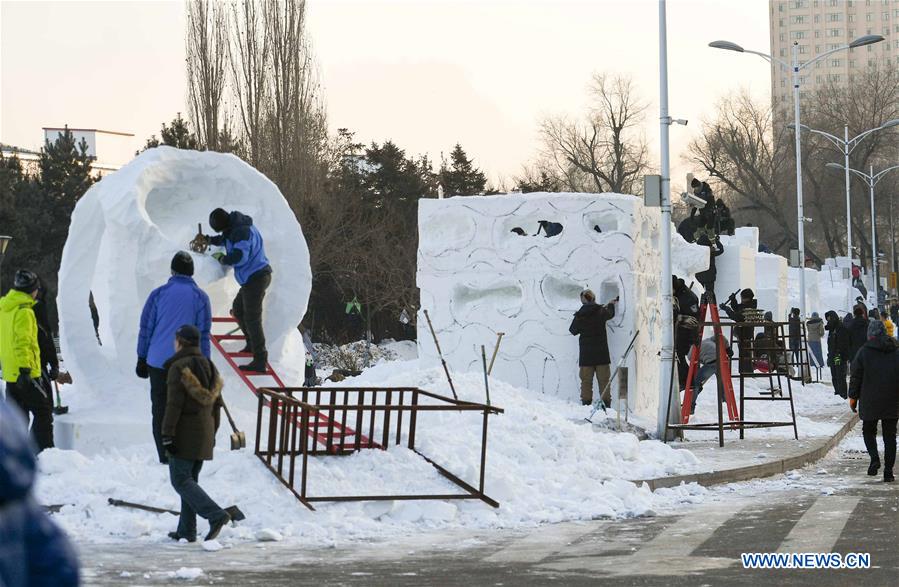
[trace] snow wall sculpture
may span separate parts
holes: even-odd
[[[179,250],[187,250],[200,222],[209,235],[208,215],[215,207],[241,211],[251,216],[265,239],[266,252],[275,271],[265,301],[264,325],[272,361],[278,361],[284,353],[303,348],[296,329],[305,312],[311,288],[311,273],[308,250],[300,226],[277,187],[263,175],[233,155],[158,147],[144,152],[123,168],[103,178],[88,190],[74,210],[59,273],[59,306],[62,352],[68,369],[72,371],[79,389],[124,394],[118,381],[137,382],[133,375],[140,313],[150,291],[169,280],[171,257]],[[233,275],[208,255],[193,254],[196,282],[211,296],[213,315],[227,316],[238,287]],[[99,310],[101,347],[96,340],[88,305],[90,291]]]
[[[589,286],[603,304],[620,295],[616,316],[609,322],[608,331],[613,365],[618,361],[635,331],[641,332],[628,362],[628,405],[636,413],[653,421],[657,416],[660,335],[659,294],[659,209],[644,208],[640,198],[617,194],[555,194],[535,193],[419,200],[419,245],[417,282],[421,292],[421,309],[428,309],[446,359],[453,370],[481,370],[480,345],[486,346],[489,362],[499,332],[505,332],[492,374],[512,384],[576,401],[579,397],[578,340],[567,331],[574,312],[580,307],[578,293]],[[675,273],[688,276],[708,266],[708,250],[685,242],[674,231]],[[424,363],[438,364],[437,353],[423,313],[418,316],[419,353]],[[562,233],[551,237],[535,236],[541,220],[563,225]],[[527,237],[511,231],[522,228]]]

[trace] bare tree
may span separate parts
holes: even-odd
[[[190,118],[200,141],[207,149],[218,150],[221,134],[225,127],[220,119],[223,107],[223,98],[226,87],[226,60],[228,49],[228,38],[227,21],[224,4],[215,0],[188,0],[186,7],[187,15],[186,49],[187,57],[188,91]]]
[[[262,11],[255,0],[241,0],[231,4],[231,32],[228,52],[231,78],[233,82],[233,91],[240,121],[248,161],[255,166],[259,165],[263,151],[264,129],[264,118],[267,106],[267,68],[271,52],[269,33],[262,16]]]
[[[593,103],[583,122],[564,117],[547,118],[540,125],[540,133],[543,145],[542,155],[554,164],[557,178],[571,191],[635,193],[642,187],[640,180],[648,167],[647,146],[640,129],[647,105],[639,99],[633,81],[628,77],[599,73],[594,75],[590,88]]]

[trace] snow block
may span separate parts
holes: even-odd
[[[789,311],[788,288],[788,264],[785,258],[777,255],[764,253],[756,253],[755,259],[756,271],[756,286],[755,291],[758,302],[758,308],[772,312],[772,316],[777,320],[784,320]]]
[[[578,339],[567,332],[574,312],[580,307],[579,292],[590,287],[602,305],[620,296],[616,315],[608,324],[612,364],[616,364],[636,330],[641,331],[628,362],[629,409],[654,421],[657,416],[660,335],[659,294],[659,210],[645,207],[638,197],[616,194],[557,194],[535,193],[419,200],[419,243],[417,282],[421,292],[421,309],[428,309],[445,358],[453,370],[481,371],[481,345],[485,346],[489,361],[499,332],[505,332],[492,375],[511,384],[574,401],[579,399]],[[708,255],[699,247],[685,243],[674,232],[683,267],[688,271],[702,270]],[[426,364],[439,361],[424,315],[418,318],[419,355]],[[563,225],[561,233],[551,237],[536,234],[541,220]]]
[[[97,392],[110,401],[138,383],[133,373],[141,309],[151,290],[165,283],[170,275],[170,260],[178,250],[187,250],[200,222],[208,235],[208,214],[214,209],[239,210],[251,216],[265,239],[266,252],[275,272],[265,300],[264,323],[271,359],[277,362],[285,349],[303,348],[296,329],[305,312],[312,284],[308,250],[299,223],[276,186],[263,175],[234,155],[159,147],[145,151],[120,170],[105,177],[89,189],[74,209],[59,273],[59,306],[62,352],[68,369],[73,373],[79,393]],[[232,274],[210,256],[193,253],[196,282],[210,295],[214,315],[227,316],[238,286]],[[92,291],[99,311],[102,346],[97,344],[87,303]]]

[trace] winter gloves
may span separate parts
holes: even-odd
[[[215,253],[211,255],[215,260],[220,262],[221,263],[222,258],[225,257],[225,253],[224,253],[220,251]]]
[[[138,358],[137,364],[135,370],[136,375],[140,378],[145,379],[149,378],[149,368],[145,358]]]
[[[162,437],[162,443],[163,447],[168,455],[175,455],[177,452],[174,442],[174,438],[170,437]]]
[[[31,371],[28,367],[24,367],[20,369],[20,373],[17,381],[17,385],[20,389],[24,390],[30,388],[33,384],[33,379],[31,375]]]
[[[51,381],[56,381],[59,377],[59,371],[58,367],[54,366],[49,369],[48,375]]]
[[[856,412],[857,410],[857,401],[859,401],[855,398],[849,398],[849,405],[852,412]]]

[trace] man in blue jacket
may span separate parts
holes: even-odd
[[[192,257],[186,251],[180,251],[173,258],[171,264],[171,277],[166,284],[152,291],[145,304],[141,316],[137,350],[138,359],[136,373],[138,377],[151,380],[152,428],[160,463],[164,464],[168,462],[162,442],[161,428],[167,400],[165,364],[175,353],[172,341],[177,330],[182,324],[191,324],[201,331],[201,350],[205,357],[210,358],[211,306],[209,297],[193,280],[194,267]]]
[[[33,499],[31,492],[35,477],[36,465],[34,456],[35,450],[29,439],[28,431],[22,418],[5,402],[0,401],[0,488],[0,585],[8,587],[52,586],[57,587],[70,587],[79,585],[78,561],[74,549],[63,533]]]
[[[253,358],[250,363],[239,368],[244,371],[265,373],[268,357],[262,322],[263,299],[271,281],[272,269],[265,254],[262,236],[253,224],[252,218],[237,211],[228,212],[218,207],[210,214],[209,225],[220,235],[207,238],[208,243],[215,246],[225,246],[225,253],[218,252],[213,255],[223,265],[233,267],[236,280],[241,286],[232,306],[232,312],[248,342],[243,352],[252,352]]]

